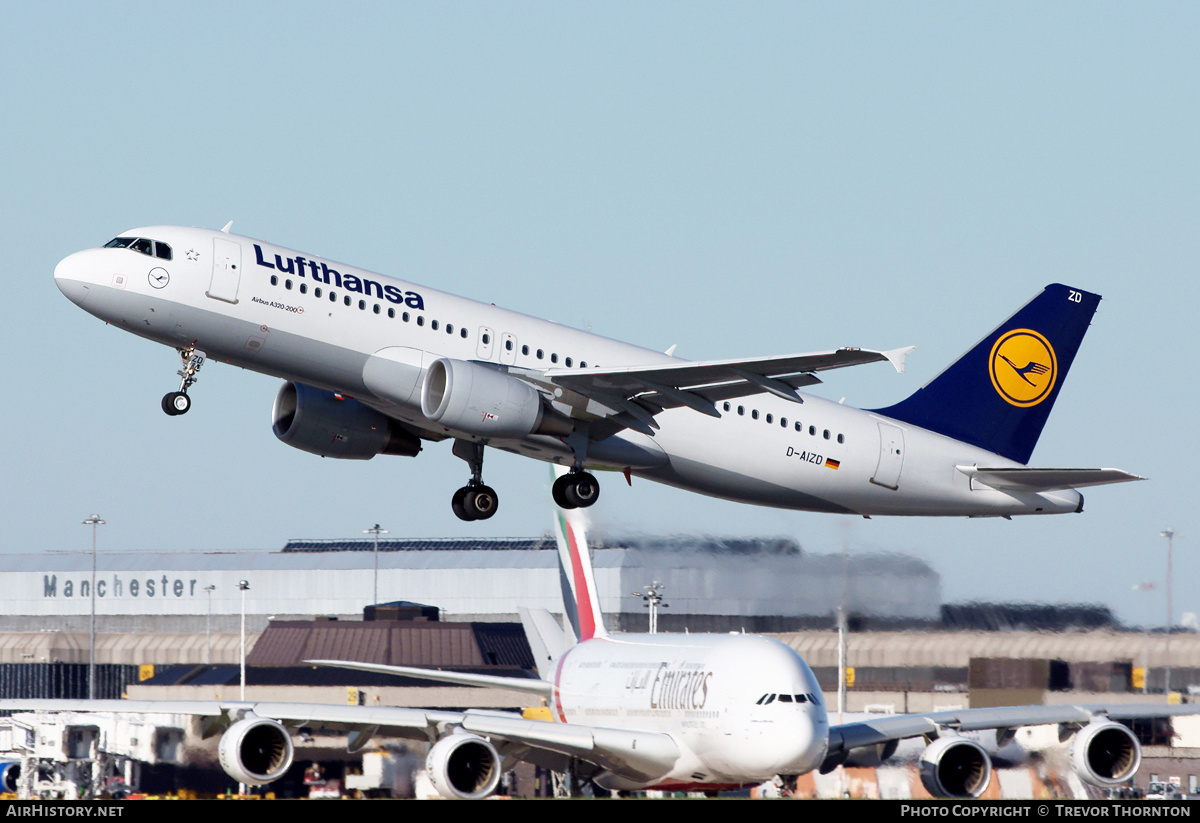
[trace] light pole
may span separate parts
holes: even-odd
[[[663,604],[664,597],[663,593],[664,584],[658,581],[653,581],[646,589],[645,593],[634,591],[632,595],[643,599],[645,605],[649,610],[649,634],[657,634],[657,614],[658,608],[666,608],[667,604]]]
[[[365,534],[372,534],[374,538],[374,584],[372,605],[378,605],[378,542],[380,534],[390,534],[388,530],[382,529],[377,522],[372,528],[364,531]]]
[[[246,591],[249,590],[248,580],[240,580],[238,586],[241,593],[241,618],[240,641],[240,700],[245,701],[246,673],[246,632],[245,617],[246,613],[245,606]]]
[[[207,596],[206,636],[206,666],[211,666],[211,599],[212,593],[216,588],[214,584],[210,584],[204,588]]]
[[[81,523],[92,527],[92,567],[90,589],[90,633],[88,683],[88,700],[95,699],[95,651],[96,631],[95,627],[96,615],[96,583],[97,561],[97,527],[106,523],[98,514],[92,514]]]
[[[1145,626],[1144,630],[1143,669],[1142,686],[1141,690],[1143,694],[1148,693],[1150,633],[1150,622],[1148,621]],[[1156,584],[1152,582],[1143,582],[1132,587],[1134,591],[1140,591],[1151,592],[1156,588]],[[1151,599],[1147,601],[1151,612],[1153,609],[1153,603]]]
[[[1170,695],[1171,691],[1171,672],[1170,639],[1173,610],[1172,598],[1173,554],[1173,538],[1176,533],[1172,527],[1168,527],[1159,533],[1161,537],[1165,537],[1168,543],[1167,562],[1166,595],[1166,605],[1167,611],[1165,643],[1165,694]]]

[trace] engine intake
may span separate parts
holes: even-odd
[[[434,786],[443,797],[455,799],[480,799],[488,796],[495,791],[501,777],[500,758],[495,748],[485,739],[476,735],[457,733],[443,738],[430,748],[426,761],[427,774]]]
[[[429,366],[421,390],[421,408],[424,416],[449,428],[488,438],[521,438],[531,434],[568,435],[573,430],[570,421],[549,411],[545,406],[539,393],[530,385],[494,368],[476,363],[440,357]]]
[[[1094,786],[1104,788],[1123,784],[1135,774],[1140,766],[1141,755],[1139,742],[1131,730],[1122,724],[1107,720],[1095,720],[1075,734],[1071,744],[1070,753],[1073,767],[1080,779]]]
[[[325,457],[368,460],[378,454],[414,456],[422,449],[419,438],[402,427],[398,422],[352,398],[341,398],[333,393],[298,383],[286,382],[278,393],[273,406],[273,432],[283,442],[292,447]]]
[[[229,776],[241,783],[258,786],[271,782],[281,777],[292,764],[294,750],[290,735],[282,725],[276,721],[251,714],[233,725],[224,733],[220,741],[218,751],[220,765]]]
[[[20,762],[14,761],[10,761],[0,763],[0,791],[8,793],[16,793],[18,790],[18,782],[21,772],[21,766]]]
[[[963,737],[950,735],[941,737],[925,749],[919,761],[920,776],[923,785],[932,796],[946,798],[977,798],[986,790],[990,782],[992,769],[990,759],[986,752],[978,743]]]

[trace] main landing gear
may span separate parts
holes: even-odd
[[[465,521],[482,520],[490,518],[496,513],[498,506],[498,497],[494,489],[482,483],[481,477],[484,445],[480,443],[463,440],[456,440],[453,449],[453,453],[467,462],[473,476],[467,485],[457,490],[454,494],[451,502],[453,511],[458,518]]]
[[[483,443],[461,440],[455,440],[453,454],[467,462],[471,471],[471,479],[466,485],[455,492],[451,502],[453,511],[458,518],[465,521],[483,520],[492,517],[498,508],[498,497],[494,489],[484,484],[481,479],[484,447]],[[553,499],[558,506],[564,509],[586,508],[591,506],[599,499],[600,487],[596,477],[576,467],[571,472],[556,479],[552,488]]]
[[[552,495],[556,504],[563,509],[586,508],[592,506],[598,499],[600,491],[599,483],[593,475],[585,471],[577,470],[556,478],[552,488]]]
[[[552,495],[555,503],[562,509],[586,508],[591,506],[599,499],[600,487],[595,477],[582,469],[587,453],[590,437],[589,424],[583,423],[578,425],[563,442],[572,449],[573,463],[570,472],[557,478],[552,487]]]
[[[197,375],[205,360],[205,352],[196,349],[194,345],[184,349],[180,349],[179,353],[182,363],[182,367],[177,373],[181,378],[180,387],[178,391],[168,393],[163,398],[161,403],[163,411],[167,414],[173,416],[185,414],[191,407],[191,400],[186,391],[198,380]]]

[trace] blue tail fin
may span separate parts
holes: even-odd
[[[896,405],[873,411],[977,446],[1024,464],[1028,462],[1101,298],[1095,294],[1052,283],[922,389]]]

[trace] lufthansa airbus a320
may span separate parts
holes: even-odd
[[[800,392],[826,370],[886,361],[900,371],[909,348],[884,351],[851,348],[771,357],[693,362],[229,232],[162,226],[129,230],[104,246],[70,255],[55,268],[56,285],[78,306],[112,324],[179,351],[181,384],[162,399],[168,415],[187,413],[200,366],[212,359],[284,379],[274,405],[274,432],[285,444],[323,456],[366,460],[378,454],[416,456],[424,442],[452,439],[454,454],[468,462],[471,479],[451,496],[453,511],[463,520],[489,519],[498,509],[498,495],[483,480],[483,456],[487,445],[568,467],[553,487],[554,502],[566,508],[591,506],[601,490],[592,470],[613,470],[720,498],[788,509],[866,515],[1003,516],[1082,511],[1080,487],[1141,479],[1117,469],[1033,468],[1027,464],[1099,301],[1095,294],[1061,285],[1049,285],[930,383],[893,407],[871,410],[856,409]]]

